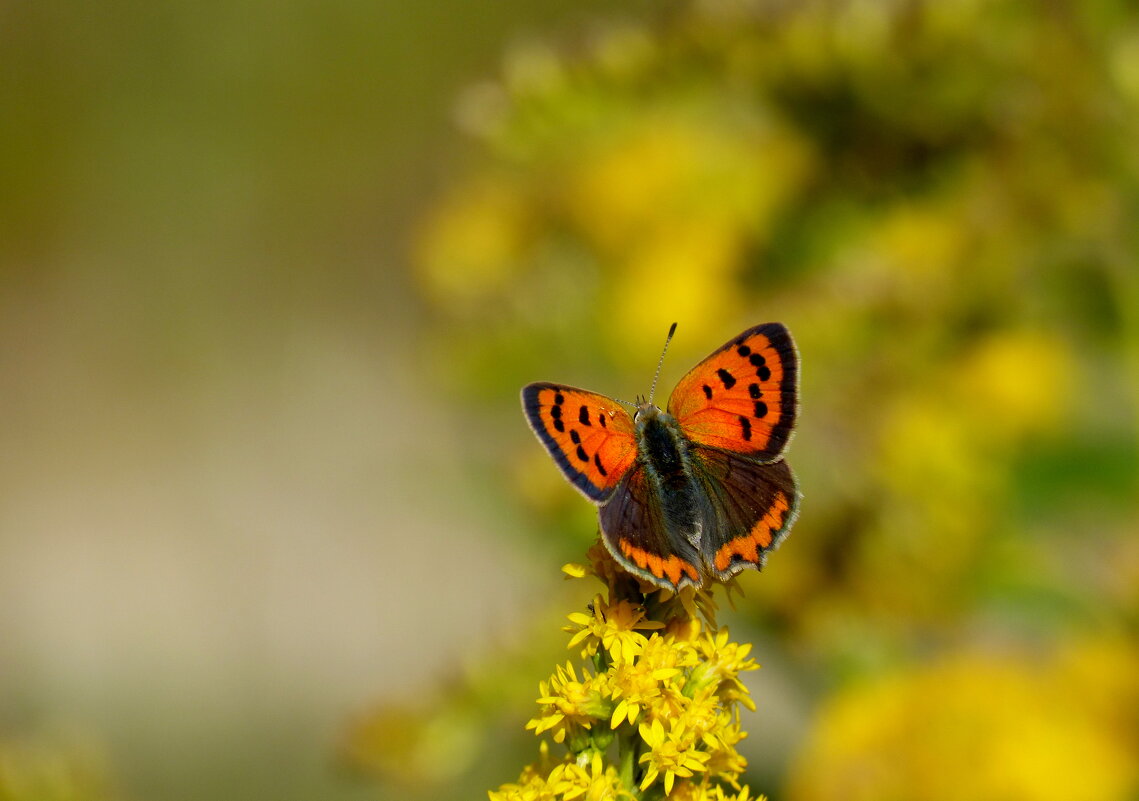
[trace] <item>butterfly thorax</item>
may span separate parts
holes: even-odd
[[[695,545],[699,542],[704,516],[699,501],[699,493],[693,473],[687,440],[674,416],[649,403],[641,403],[634,418],[639,461],[650,485],[655,491],[652,496],[660,499],[663,522],[670,531]]]
[[[687,454],[678,423],[674,417],[653,404],[643,403],[638,409],[634,418],[639,452],[644,458],[646,462],[662,475],[672,475],[683,471]]]

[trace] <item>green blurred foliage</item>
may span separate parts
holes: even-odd
[[[1125,2],[763,2],[709,0],[669,8],[654,19],[602,22],[570,44],[533,42],[506,53],[501,79],[472,85],[459,102],[460,116],[482,153],[438,201],[416,237],[417,280],[436,316],[436,360],[456,397],[502,400],[530,380],[558,380],[626,398],[645,390],[668,322],[680,322],[663,383],[746,326],[781,319],[797,338],[803,361],[801,424],[789,454],[805,495],[797,528],[762,576],[748,576],[741,614],[769,633],[797,688],[820,710],[785,781],[792,798],[1131,798],[1139,789],[1139,706],[1121,714],[1095,692],[1106,684],[1134,700],[1139,612],[1139,129],[1139,12]],[[521,435],[480,458],[522,492],[536,532],[557,532],[577,544],[594,531],[593,510],[565,485],[541,449]],[[912,766],[865,790],[842,778],[876,754],[887,774],[894,758]],[[1107,648],[1114,654],[1084,671],[1054,666]],[[1017,748],[986,748],[1029,729]],[[1067,697],[1059,712],[1044,709],[1058,693]]]
[[[0,801],[112,801],[122,797],[111,778],[107,756],[96,739],[71,733],[41,733],[20,738],[0,739]]]

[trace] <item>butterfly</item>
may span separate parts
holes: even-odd
[[[789,330],[778,322],[751,327],[709,355],[682,378],[671,394],[666,411],[652,404],[656,378],[648,400],[639,397],[631,416],[616,399],[558,383],[531,383],[521,390],[523,410],[534,432],[572,485],[599,507],[601,537],[612,557],[627,571],[659,587],[676,591],[686,586],[701,587],[713,580],[726,581],[744,569],[762,569],[767,552],[777,547],[787,535],[798,513],[799,497],[796,480],[782,457],[794,430],[798,401],[799,358]],[[677,326],[672,324],[665,350]]]

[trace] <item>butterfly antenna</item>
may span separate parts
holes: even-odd
[[[662,353],[658,363],[650,391],[649,399],[649,403],[651,403],[655,394],[655,391],[665,356],[669,345],[677,327],[677,323],[675,321],[670,327]]]

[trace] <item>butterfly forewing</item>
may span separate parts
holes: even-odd
[[[530,425],[567,477],[582,493],[595,502],[605,502],[636,459],[636,447],[632,418],[619,404],[606,396],[567,386],[548,383],[533,383],[522,390],[522,403]]]
[[[707,571],[722,581],[746,568],[762,568],[766,552],[776,548],[788,533],[797,514],[799,497],[794,476],[784,460],[761,464],[752,458],[717,449],[697,446],[692,451],[699,479],[705,488],[714,513],[716,525],[706,527],[702,543],[703,556]]]
[[[708,356],[681,380],[671,395],[668,410],[679,422],[686,436],[695,443],[747,454],[761,461],[772,461],[782,453],[791,435],[797,411],[798,355],[788,330],[781,323],[768,323],[747,330]]]

